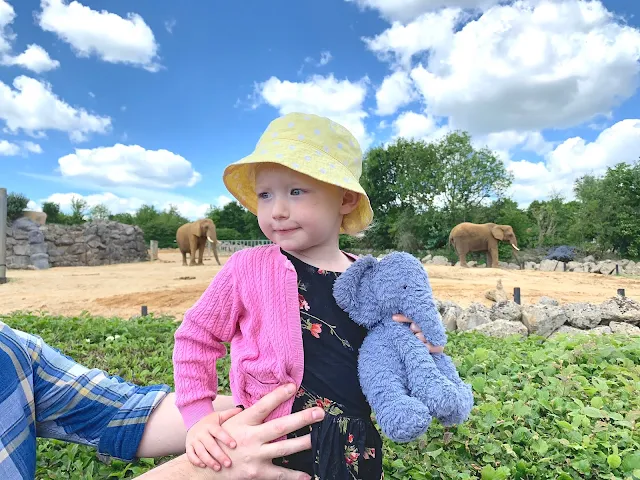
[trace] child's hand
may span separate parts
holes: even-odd
[[[392,317],[394,321],[401,323],[410,323],[410,327],[411,331],[415,334],[418,339],[424,343],[428,347],[430,354],[439,353],[443,353],[445,347],[439,346],[434,346],[429,343],[424,336],[419,326],[410,319],[401,314],[397,314]]]
[[[236,441],[221,427],[222,423],[241,411],[240,409],[232,409],[219,412],[214,412],[203,418],[188,430],[186,440],[186,451],[189,461],[196,466],[203,467],[208,466],[217,471],[221,469],[221,465],[227,467],[231,467],[231,460],[222,450],[217,442],[219,441],[231,448],[236,448]]]

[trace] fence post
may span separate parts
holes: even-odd
[[[150,240],[151,260],[152,261],[158,260],[158,241],[156,240]]]
[[[625,297],[625,289],[623,288],[617,290],[617,294],[622,297]]]
[[[514,302],[519,305],[521,304],[521,294],[520,287],[514,287]]]
[[[6,272],[6,247],[7,225],[7,192],[6,188],[0,188],[0,284],[7,283]]]

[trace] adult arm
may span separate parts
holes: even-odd
[[[237,442],[236,448],[230,449],[223,445],[220,446],[232,460],[232,466],[218,471],[207,468],[199,468],[191,464],[185,454],[149,471],[138,478],[140,480],[176,480],[191,479],[224,480],[228,479],[239,480],[248,479],[283,480],[306,479],[310,478],[306,473],[285,469],[272,464],[273,459],[306,450],[311,447],[310,435],[273,442],[277,439],[301,428],[316,423],[324,417],[324,410],[316,407],[308,409],[263,423],[266,417],[278,406],[295,394],[295,385],[290,384],[278,388],[266,395],[255,404],[224,422],[224,427]]]
[[[176,398],[175,393],[168,393],[165,398],[155,409],[149,418],[145,426],[143,435],[136,454],[137,458],[152,458],[170,455],[177,455],[185,452],[186,429],[181,415],[175,404]],[[213,410],[218,411],[228,410],[235,407],[232,396],[217,395],[213,403]]]

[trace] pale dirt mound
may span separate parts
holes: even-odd
[[[159,261],[96,267],[77,267],[55,268],[44,271],[8,271],[9,283],[0,287],[0,314],[6,314],[17,310],[40,311],[63,315],[76,315],[84,311],[96,315],[128,317],[140,314],[142,305],[147,305],[149,313],[174,315],[179,320],[186,310],[199,298],[220,268],[213,258],[205,258],[205,265],[200,267],[182,267],[181,256],[177,250],[168,249],[159,251]],[[514,287],[521,287],[522,303],[535,303],[542,295],[550,296],[562,302],[600,302],[615,295],[618,288],[625,288],[627,296],[640,299],[640,279],[580,273],[521,271],[494,269],[465,269],[441,266],[428,266],[427,270],[436,297],[442,300],[452,300],[465,307],[474,301],[490,305],[490,301],[484,298],[485,291],[495,288],[497,280],[501,279],[506,293],[511,296]],[[228,257],[219,256],[223,265]]]

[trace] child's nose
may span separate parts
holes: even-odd
[[[284,200],[280,199],[276,199],[273,206],[272,213],[272,218],[277,219],[287,218],[289,214],[288,203]]]

